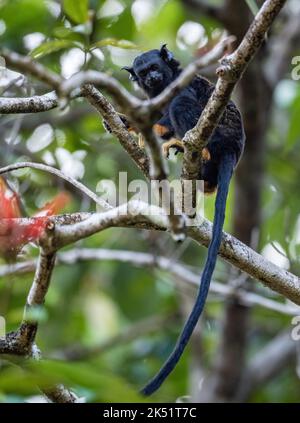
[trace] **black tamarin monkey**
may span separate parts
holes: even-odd
[[[211,242],[208,249],[208,254],[201,278],[199,291],[192,311],[184,326],[181,334],[173,351],[158,373],[153,378],[142,390],[142,394],[149,395],[156,391],[174,368],[179,360],[190,338],[203,310],[208,293],[211,279],[215,266],[218,252],[221,242],[222,232],[225,216],[226,203],[230,180],[234,169],[238,162],[243,150],[245,138],[241,115],[231,100],[225,110],[207,145],[201,152],[203,163],[200,178],[204,180],[204,193],[211,193],[217,190]],[[174,146],[178,150],[183,150],[181,140],[187,131],[195,126],[214,88],[213,84],[201,76],[196,76],[188,86],[180,91],[164,108],[161,112],[161,117],[152,128],[160,137],[167,141],[164,145],[165,153]],[[130,74],[130,79],[136,82],[151,99],[161,93],[171,82],[177,78],[181,71],[180,64],[164,44],[160,50],[151,50],[136,57],[132,67],[124,67]]]

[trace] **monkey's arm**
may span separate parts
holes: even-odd
[[[118,113],[118,115],[128,131],[131,132],[137,133],[137,131],[124,114]],[[110,133],[112,133],[112,129],[111,128],[107,122],[108,121],[103,120],[103,125],[106,131]]]
[[[118,113],[119,116],[121,120],[125,126],[128,131],[133,134],[137,136],[138,136],[138,144],[140,148],[144,148],[144,138],[141,133],[138,132],[138,129],[137,129],[132,125],[128,119],[124,114]],[[112,130],[108,123],[104,120],[102,122],[105,129],[108,133],[112,133]]]
[[[186,93],[178,95],[171,103],[166,114],[154,126],[155,131],[161,138],[169,140],[163,144],[163,151],[165,156],[168,157],[170,148],[175,148],[176,152],[184,152],[184,146],[181,140],[187,131],[193,128],[196,124],[202,111],[202,108],[198,100],[192,97],[188,91]],[[201,153],[204,162],[208,161],[211,157],[208,149],[204,148]]]

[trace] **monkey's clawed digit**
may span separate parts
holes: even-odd
[[[184,146],[182,141],[174,138],[172,138],[172,139],[168,141],[163,143],[162,148],[164,157],[167,158],[169,157],[169,152],[171,148],[176,149],[175,155],[176,154],[179,152],[183,152],[184,150]]]

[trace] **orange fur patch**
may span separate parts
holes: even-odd
[[[211,156],[209,151],[205,146],[202,150],[202,158],[204,161],[208,161],[211,160]]]
[[[164,135],[169,131],[167,127],[164,126],[159,124],[155,124],[153,127],[153,131],[159,136],[163,136]]]

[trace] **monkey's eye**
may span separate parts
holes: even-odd
[[[157,71],[159,69],[158,65],[154,64],[152,65],[151,66],[150,70],[153,71]]]
[[[147,70],[143,70],[139,72],[139,76],[142,78],[146,76],[148,71]]]

